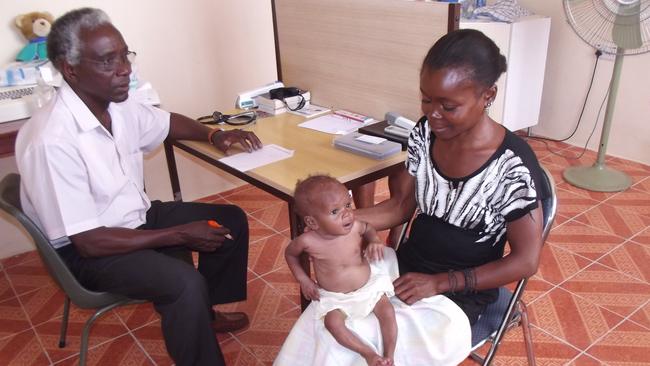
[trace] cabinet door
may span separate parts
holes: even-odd
[[[514,131],[536,125],[539,119],[550,28],[550,17],[532,16],[521,19],[514,23],[508,23],[481,21],[461,21],[460,28],[480,30],[493,40],[507,60],[508,64],[508,69],[497,82],[498,93],[489,113],[493,119]]]

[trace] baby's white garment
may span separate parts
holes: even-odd
[[[395,296],[389,298],[395,310],[398,332],[394,364],[401,366],[442,366],[457,365],[468,356],[471,346],[471,329],[465,313],[453,302],[443,295],[436,295],[419,301],[410,306],[404,303]],[[366,366],[366,362],[359,354],[340,345],[325,328],[323,320],[316,317],[318,301],[313,301],[299,318],[286,339],[274,363],[277,366]],[[360,318],[347,318],[345,323],[348,328],[379,354],[383,354],[383,347],[379,322],[371,311],[367,316]],[[396,254],[392,249],[387,247],[384,251],[384,260],[376,263],[389,275],[391,282],[399,276]]]
[[[386,265],[382,265],[382,261],[370,263],[370,276],[365,285],[354,291],[347,293],[332,292],[319,288],[320,300],[315,302],[316,308],[316,319],[321,319],[329,312],[338,309],[345,313],[348,318],[353,318],[358,319],[363,318],[373,311],[375,305],[384,294],[389,298],[395,295],[391,277]]]

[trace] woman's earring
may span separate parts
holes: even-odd
[[[489,99],[486,104],[484,108],[486,111],[489,110],[489,109],[491,106],[493,102],[493,99]]]

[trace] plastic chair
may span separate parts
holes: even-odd
[[[65,347],[70,305],[71,300],[76,306],[85,309],[96,309],[95,313],[86,321],[82,334],[80,350],[79,365],[84,366],[86,362],[89,336],[90,330],[94,322],[101,316],[112,309],[124,305],[146,302],[142,300],[133,300],[119,295],[103,292],[97,292],[88,290],[79,283],[42,232],[28,216],[24,214],[21,208],[19,192],[20,178],[19,174],[9,174],[3,178],[0,184],[0,208],[16,218],[28,232],[31,236],[38,252],[50,275],[66,295],[64,305],[59,344],[60,349]]]
[[[532,340],[526,306],[522,299],[523,294],[529,278],[523,278],[517,282],[513,292],[505,287],[500,287],[497,301],[489,305],[472,328],[472,350],[470,356],[473,360],[485,366],[490,365],[494,358],[499,345],[505,334],[511,328],[521,325],[523,332],[529,366],[535,366],[535,361]],[[543,214],[543,223],[542,242],[545,242],[553,224],[557,210],[557,199],[555,186],[553,178],[546,168],[542,167],[544,178],[551,194],[541,202]],[[492,343],[484,356],[480,355],[477,350],[487,343]],[[403,227],[401,244],[405,240],[407,228]]]

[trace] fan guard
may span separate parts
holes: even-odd
[[[579,37],[589,45],[606,53],[613,54],[621,53],[627,55],[639,54],[650,51],[650,0],[564,0],[564,7],[567,18],[570,24]],[[619,32],[622,36],[623,45],[618,45],[613,36],[614,28],[618,28]],[[633,44],[637,47],[625,47]]]

